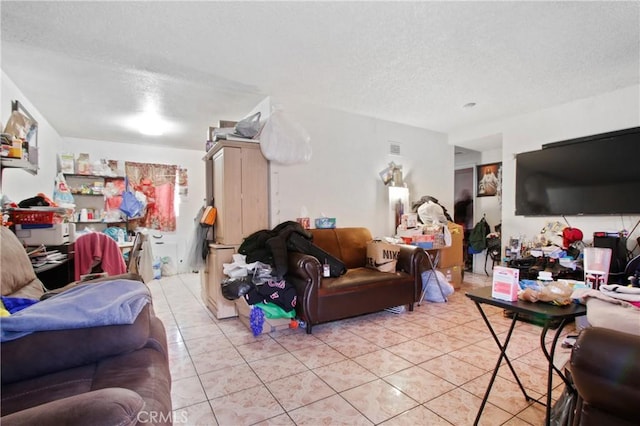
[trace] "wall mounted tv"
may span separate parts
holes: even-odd
[[[627,129],[543,145],[541,150],[516,154],[516,215],[531,216],[640,214],[640,127]]]

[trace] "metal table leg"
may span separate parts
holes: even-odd
[[[474,302],[479,311],[493,338],[496,343],[501,350],[500,354],[481,404],[474,422],[474,426],[478,424],[487,401],[492,387],[503,359],[505,360],[526,400],[530,402],[534,402],[543,403],[528,395],[509,359],[506,353],[507,348],[518,317],[518,315],[515,311],[511,324],[504,342],[501,344],[479,302]]]
[[[573,385],[569,380],[554,364],[554,358],[557,342],[564,328],[568,322],[563,317],[551,343],[551,353],[548,352],[546,346],[546,335],[549,329],[549,321],[546,321],[542,332],[540,341],[542,350],[548,362],[547,383],[546,412],[545,425],[549,426],[550,422],[552,383],[552,377],[554,369],[556,372],[569,388],[569,389],[573,389]]]
[[[436,271],[436,265],[438,264],[440,253],[439,248],[436,252],[435,258],[433,261],[428,251],[425,250],[426,255],[429,262],[429,267],[436,281],[439,290],[444,301],[447,302],[448,300],[443,291]],[[423,287],[420,298],[418,302],[419,307],[424,299],[426,292],[427,286],[423,281]]]

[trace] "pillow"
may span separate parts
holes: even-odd
[[[15,234],[8,227],[0,226],[0,239],[1,243],[0,254],[0,265],[2,265],[0,277],[1,283],[1,295],[6,296],[25,297],[35,299],[39,299],[44,292],[42,284],[37,278],[34,271],[30,260],[23,246]],[[11,264],[11,268],[6,266]]]

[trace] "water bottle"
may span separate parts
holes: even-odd
[[[445,274],[447,282],[449,282],[449,284],[452,280],[452,276],[451,269],[447,269]]]

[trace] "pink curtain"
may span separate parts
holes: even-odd
[[[176,165],[151,164],[147,163],[125,162],[126,175],[129,181],[129,185],[130,189],[144,193],[147,198],[147,206],[145,216],[138,221],[140,226],[163,231],[175,231],[176,227],[176,220],[174,208],[174,200],[176,176],[178,168]]]

